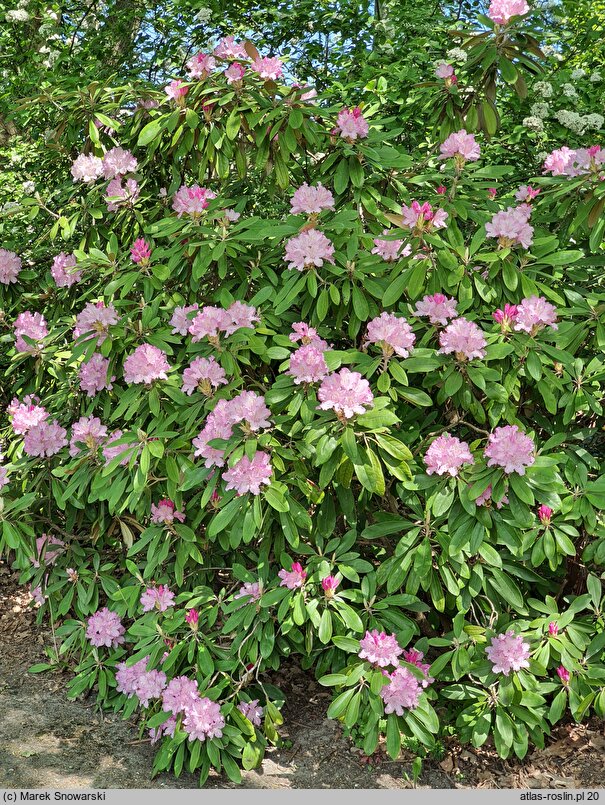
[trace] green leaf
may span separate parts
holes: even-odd
[[[162,125],[159,119],[154,119],[144,126],[139,135],[137,142],[138,147],[147,145],[155,139],[159,135],[162,130]]]

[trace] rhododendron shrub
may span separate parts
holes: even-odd
[[[468,115],[412,151],[396,121],[381,116],[378,99],[335,107],[289,80],[283,61],[227,37],[210,54],[198,53],[165,87],[130,87],[108,91],[93,122],[77,131],[72,154],[57,157],[64,181],[35,219],[37,240],[15,229],[0,248],[0,370],[2,374],[0,437],[0,551],[20,572],[44,614],[51,611],[60,650],[36,671],[67,662],[74,670],[69,695],[96,689],[98,702],[137,720],[158,751],[154,770],[199,771],[202,784],[213,766],[238,780],[240,768],[260,764],[267,742],[278,742],[283,696],[270,679],[284,657],[294,656],[335,691],[328,715],[355,729],[368,755],[385,735],[392,758],[412,739],[430,748],[446,732],[479,746],[492,736],[499,754],[523,756],[564,716],[605,715],[603,597],[605,477],[602,408],[604,330],[602,153],[594,142],[549,156],[540,175],[526,175],[515,162],[493,164],[494,148]],[[484,36],[522,46],[525,2],[494,2]]]

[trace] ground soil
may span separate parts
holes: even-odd
[[[137,725],[97,711],[92,700],[69,701],[64,693],[67,679],[64,673],[28,674],[28,667],[45,659],[44,647],[52,642],[52,633],[46,624],[36,625],[29,593],[18,586],[16,574],[0,562],[0,788],[197,788],[197,776],[183,774],[179,779],[167,774],[151,779],[150,771],[155,750],[148,742],[139,740]],[[290,664],[270,680],[287,694],[282,731],[289,747],[269,750],[261,769],[243,773],[243,788],[412,788],[411,774],[413,755],[407,754],[397,763],[383,755],[370,764],[344,735],[339,724],[325,717],[331,694],[298,668]],[[605,786],[604,752],[605,734],[603,722],[593,721],[585,725],[569,725],[556,729],[545,750],[532,752],[524,761],[501,761],[489,746],[479,751],[450,742],[442,759],[425,759],[418,787],[435,788],[599,788]],[[232,783],[216,775],[207,782],[209,788],[232,788]]]

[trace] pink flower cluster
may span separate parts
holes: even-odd
[[[278,574],[278,576],[281,580],[280,585],[292,590],[300,588],[304,585],[307,574],[299,562],[294,562],[291,566],[291,570],[281,569]]]
[[[76,422],[72,425],[72,433],[69,452],[72,457],[80,455],[86,449],[89,454],[96,455],[97,451],[105,442],[107,438],[107,427],[102,424],[100,419],[92,416],[88,417],[83,416]]]
[[[112,376],[108,380],[109,360],[98,353],[94,353],[88,362],[82,364],[79,369],[78,373],[81,390],[91,397],[104,389],[111,390],[116,377]]]
[[[127,384],[143,384],[148,385],[157,380],[167,380],[167,373],[170,369],[165,352],[151,344],[146,343],[138,346],[124,361],[124,379]]]
[[[533,227],[528,223],[531,212],[531,205],[523,204],[516,207],[509,207],[494,214],[491,220],[485,227],[487,236],[497,238],[500,247],[505,248],[520,245],[524,248],[529,249],[533,241]]]
[[[454,354],[458,361],[468,361],[485,357],[485,349],[487,342],[483,332],[475,322],[459,317],[446,326],[439,336],[440,348],[438,352],[444,354]]]
[[[248,702],[240,702],[237,706],[240,712],[255,726],[260,726],[262,722],[263,708],[259,706],[259,699],[255,699]]]
[[[431,444],[426,453],[424,458],[427,468],[427,474],[436,474],[441,475],[448,474],[453,477],[457,476],[460,469],[463,465],[474,464],[474,459],[468,444],[448,433],[444,433],[436,438]]]
[[[289,367],[286,373],[294,378],[295,384],[319,382],[327,376],[329,370],[324,357],[324,350],[321,339],[317,339],[316,341],[302,346],[291,354]]]
[[[255,602],[261,598],[262,592],[262,587],[261,582],[257,581],[258,582],[245,582],[234,597],[234,599],[246,598],[249,599],[246,603]]]
[[[233,62],[224,72],[226,80],[229,85],[240,86],[246,72],[246,67],[238,62]]]
[[[397,666],[399,663],[399,657],[403,651],[400,647],[395,636],[386,634],[375,629],[366,632],[365,636],[360,641],[360,649],[358,656],[363,659],[367,659],[372,664],[383,668],[390,665]]]
[[[259,77],[265,80],[276,80],[282,77],[283,73],[283,63],[278,57],[259,57],[252,61],[250,67],[251,71],[257,73]]]
[[[209,445],[210,441],[217,439],[227,440],[231,438],[234,425],[242,424],[244,432],[254,432],[270,426],[270,411],[266,405],[263,397],[258,395],[253,392],[243,391],[236,397],[230,400],[221,399],[207,417],[204,427],[193,441],[193,445],[196,449],[194,455],[205,459],[205,466],[210,467],[214,466],[223,467],[225,462],[223,450]]]
[[[386,359],[395,353],[400,357],[407,359],[415,342],[415,336],[406,319],[384,311],[380,316],[373,319],[368,324],[365,338],[370,343],[377,343],[381,348]]]
[[[114,147],[105,154],[102,161],[104,178],[108,180],[123,176],[129,173],[136,171],[138,162],[131,152],[120,147]]]
[[[0,283],[7,285],[18,282],[17,281],[18,276],[22,268],[22,262],[18,255],[11,251],[4,249],[0,249]]]
[[[62,252],[54,257],[52,265],[50,270],[57,287],[70,287],[81,280],[83,274],[78,270],[73,270],[76,265],[76,259],[73,254],[69,255]]]
[[[66,430],[60,426],[57,420],[51,421],[45,419],[30,427],[25,434],[23,448],[26,455],[33,457],[50,457],[58,452],[67,445]]]
[[[415,315],[421,317],[428,317],[430,323],[434,325],[447,325],[449,320],[457,318],[457,303],[455,299],[446,296],[440,293],[432,295],[426,295],[423,299],[416,303]]]
[[[140,601],[144,612],[156,610],[163,612],[174,605],[174,595],[167,586],[160,584],[160,585],[148,588],[142,593]]]
[[[164,87],[164,91],[169,99],[174,100],[178,103],[182,102],[189,89],[189,87],[181,80],[174,80]]]
[[[121,177],[116,177],[110,181],[106,189],[106,199],[108,211],[113,212],[117,211],[123,204],[134,204],[137,200],[140,194],[139,186],[136,180],[132,178],[127,179],[123,185]]]
[[[144,266],[148,264],[151,256],[151,247],[142,237],[133,242],[131,249],[131,258],[134,263],[143,265]]]
[[[373,242],[375,247],[370,252],[379,256],[387,262],[394,262],[402,258],[410,255],[412,250],[409,244],[405,245],[404,240],[387,240],[375,238]],[[382,235],[388,235],[389,230],[384,229]]]
[[[547,157],[544,163],[543,169],[545,173],[549,172],[556,176],[565,176],[573,178],[584,175],[592,174],[602,179],[602,170],[605,163],[605,150],[596,145],[586,149],[571,149],[566,146],[553,150]]]
[[[454,158],[458,166],[461,167],[467,162],[477,161],[480,157],[480,147],[473,134],[468,134],[464,128],[459,131],[450,134],[440,146],[440,159]]]
[[[189,741],[199,740],[203,741],[207,739],[218,738],[222,737],[222,731],[225,725],[225,721],[220,711],[220,705],[207,697],[198,698],[198,699],[191,704],[185,712],[185,716],[183,722],[183,728],[189,735]]]
[[[199,305],[196,303],[188,306],[179,306],[175,307],[170,321],[170,325],[172,328],[172,334],[179,334],[183,336],[187,335],[192,322],[192,317],[190,314],[199,310]]]
[[[385,705],[385,714],[394,713],[400,716],[404,714],[404,710],[409,709],[415,709],[418,705],[422,689],[421,683],[409,669],[400,665],[391,673],[384,672],[389,679],[389,683],[385,685],[381,688],[380,695]]]
[[[543,297],[532,296],[524,299],[517,307],[514,328],[516,331],[523,331],[535,336],[540,330],[547,326],[551,327],[554,331],[558,329],[556,322],[557,316],[557,309]]]
[[[106,306],[102,300],[95,303],[90,302],[86,304],[84,308],[76,317],[76,325],[73,332],[74,339],[78,339],[82,335],[95,334],[98,346],[104,342],[109,333],[109,327],[118,323],[118,318],[116,310],[112,304]]]
[[[248,54],[243,44],[236,42],[234,36],[226,36],[221,39],[213,52],[216,57],[225,60],[248,59]]]
[[[211,55],[202,53],[198,53],[190,58],[186,65],[188,73],[190,78],[204,79],[207,78],[216,66],[216,59]]]
[[[130,666],[125,662],[116,663],[116,688],[118,692],[123,693],[129,698],[136,695],[140,702],[141,706],[145,708],[149,706],[151,700],[161,697],[166,686],[166,673],[156,670],[147,670],[149,655],[138,662]]]
[[[157,505],[151,503],[151,519],[154,524],[172,524],[176,520],[182,523],[185,519],[184,513],[177,511],[174,502],[169,499],[161,499]]]
[[[488,460],[488,466],[497,466],[502,468],[506,474],[515,472],[520,475],[525,475],[525,468],[535,464],[535,446],[531,438],[524,433],[515,425],[509,425],[496,428],[488,437],[488,443],[484,451],[484,455]]]
[[[36,557],[32,559],[32,564],[34,568],[39,568],[42,561],[46,566],[54,564],[57,558],[65,547],[65,543],[52,535],[42,534],[42,536],[36,539]]]
[[[300,271],[307,269],[323,267],[324,261],[334,264],[334,247],[331,241],[320,231],[316,229],[309,229],[289,239],[286,244],[285,255],[285,261],[289,263],[288,268]]]
[[[334,132],[350,142],[367,137],[369,130],[369,125],[363,116],[359,106],[350,109],[344,108],[338,114],[336,126]]]
[[[103,161],[92,154],[80,154],[72,164],[70,170],[74,182],[81,181],[88,184],[93,182],[102,176],[104,171],[103,166]]]
[[[291,211],[292,214],[301,214],[316,215],[320,213],[324,210],[334,210],[334,199],[332,193],[320,183],[315,186],[309,186],[306,182],[298,188],[290,199]]]
[[[43,346],[43,340],[49,334],[45,318],[42,314],[28,311],[24,311],[17,316],[13,325],[15,338],[15,349],[19,352],[25,353],[38,354]],[[23,336],[32,340],[36,344],[31,344],[26,341]]]
[[[38,398],[27,395],[21,403],[18,398],[14,398],[8,408],[7,412],[12,418],[12,428],[15,434],[20,435],[24,435],[33,427],[38,425],[48,418],[49,414],[44,407],[37,405],[39,401]]]
[[[234,489],[240,495],[248,493],[259,495],[261,486],[270,483],[272,473],[272,469],[269,455],[262,451],[257,451],[251,459],[246,456],[242,457],[231,467],[223,473],[222,477],[226,484],[226,490]]]
[[[430,203],[426,202],[421,205],[418,201],[414,200],[410,205],[402,205],[402,221],[401,226],[408,228],[416,234],[420,234],[424,231],[429,231],[433,229],[440,229],[446,226],[448,215],[446,211],[440,208],[434,211]]]
[[[109,648],[116,648],[125,641],[124,635],[125,629],[118,614],[107,608],[103,607],[87,619],[86,637],[94,647],[105,646]]]
[[[524,15],[528,13],[530,9],[526,0],[492,0],[488,10],[488,15],[492,21],[498,25],[506,25],[510,21],[512,17]]]
[[[333,410],[340,419],[350,419],[356,414],[361,414],[365,413],[366,408],[373,405],[374,398],[368,382],[360,373],[344,368],[332,374],[323,379],[318,391],[319,409],[324,410]]]
[[[492,669],[493,673],[502,673],[506,676],[510,675],[511,670],[516,671],[529,667],[529,652],[530,648],[529,644],[524,642],[522,636],[518,635],[511,629],[506,632],[493,637],[490,645],[486,649],[487,658],[492,662]]]
[[[183,371],[183,383],[181,390],[190,396],[194,391],[199,391],[207,396],[211,396],[213,391],[221,385],[228,384],[224,370],[214,357],[206,358],[200,357],[193,360],[189,366]]]
[[[195,184],[190,187],[183,185],[175,193],[173,199],[172,206],[179,218],[184,215],[188,215],[195,219],[199,218],[209,206],[211,200],[216,199],[216,195],[213,191]]]

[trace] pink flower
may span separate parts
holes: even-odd
[[[140,602],[143,608],[143,612],[147,612],[156,609],[160,612],[164,612],[169,608],[174,605],[174,595],[167,586],[159,584],[159,586],[146,589],[141,596]]]
[[[406,227],[418,234],[426,230],[445,228],[448,216],[448,212],[440,208],[433,212],[432,206],[427,202],[421,205],[418,201],[414,200],[410,206],[406,205],[402,205],[402,227]]]
[[[181,80],[174,80],[165,86],[164,90],[168,98],[180,103],[190,88]]]
[[[167,380],[167,373],[170,369],[165,352],[150,344],[145,343],[138,346],[131,355],[126,358],[124,362],[124,379],[127,384],[140,383],[148,385],[157,380]]]
[[[110,181],[107,187],[105,196],[108,211],[113,212],[117,211],[123,203],[127,203],[134,204],[138,199],[140,192],[138,183],[134,179],[130,178],[126,180],[125,185],[122,185],[122,180],[119,176]]]
[[[176,508],[174,502],[169,499],[161,499],[156,507],[152,502],[151,507],[151,519],[154,524],[170,524],[177,520],[182,523],[185,519],[185,515],[181,512],[175,510]]]
[[[550,326],[554,330],[559,329],[556,323],[557,315],[557,309],[543,297],[532,296],[522,300],[517,309],[517,315],[514,327],[515,331],[523,331],[528,333],[533,336],[546,326]]]
[[[246,67],[238,62],[234,62],[225,70],[224,74],[229,85],[239,85],[242,81],[246,71]]]
[[[107,427],[102,424],[100,418],[92,417],[81,417],[72,427],[72,434],[69,452],[72,457],[77,456],[84,452],[83,447],[77,445],[83,445],[90,454],[96,454],[100,446],[106,441],[107,435]]]
[[[195,184],[190,187],[184,185],[174,194],[172,207],[179,217],[185,215],[189,215],[195,219],[199,218],[208,207],[211,200],[216,199],[216,195],[213,191]]]
[[[429,447],[424,457],[427,468],[427,474],[434,474],[443,475],[447,473],[453,477],[457,476],[460,468],[466,464],[474,464],[474,460],[468,444],[448,433],[444,433],[436,438]]]
[[[101,159],[91,154],[80,154],[72,164],[70,171],[74,181],[81,181],[85,183],[92,183],[103,174],[103,163]]]
[[[438,352],[444,354],[455,354],[457,361],[463,361],[483,358],[486,354],[485,349],[487,342],[483,332],[475,323],[464,318],[460,317],[451,322],[439,335],[440,348]]]
[[[123,456],[122,460],[119,462],[120,466],[124,466],[128,464],[135,448],[138,449],[138,444],[128,443],[114,444],[122,440],[123,436],[122,431],[118,429],[111,433],[102,449],[102,453],[105,460],[105,467],[119,456]]]
[[[553,513],[553,511],[548,505],[543,504],[538,507],[538,516],[541,522],[544,526],[548,526],[550,524]]]
[[[126,174],[136,171],[138,162],[131,152],[120,147],[112,147],[105,155],[102,161],[104,178],[108,180],[123,176]]]
[[[231,335],[239,329],[243,328],[254,329],[254,323],[259,322],[260,318],[255,307],[246,304],[240,301],[236,301],[230,305],[226,312],[225,323],[223,328],[227,336]]]
[[[48,330],[44,316],[39,313],[32,313],[28,310],[18,315],[14,323],[15,345],[15,349],[19,352],[36,354],[43,348],[43,339],[48,336]],[[35,346],[26,342],[23,337],[24,336],[36,342]]]
[[[0,283],[7,285],[17,282],[18,275],[22,268],[22,261],[14,252],[0,248]]]
[[[530,10],[529,6],[525,0],[492,0],[488,10],[488,15],[493,22],[499,25],[506,25],[512,17],[524,15]]]
[[[21,404],[17,398],[14,398],[8,408],[7,412],[12,418],[12,427],[15,434],[20,435],[25,435],[32,427],[37,425],[47,419],[49,415],[45,408],[36,404],[39,400],[28,395]]]
[[[459,166],[463,166],[465,162],[477,161],[480,157],[480,147],[473,134],[468,134],[465,129],[452,133],[446,139],[440,146],[440,159],[454,158]]]
[[[237,706],[240,712],[255,726],[260,726],[262,722],[263,708],[259,706],[259,700],[257,699],[248,702],[240,702]]]
[[[390,665],[396,666],[399,662],[398,657],[403,652],[397,642],[395,635],[388,635],[384,632],[379,632],[375,629],[372,631],[366,631],[364,638],[360,640],[360,649],[358,656],[363,659],[367,659],[371,663],[378,666],[383,667]]]
[[[402,657],[402,660],[419,668],[423,672],[424,677],[421,681],[421,685],[424,689],[434,682],[434,678],[429,676],[430,665],[427,663],[423,663],[424,653],[415,649],[404,650]]]
[[[497,188],[492,187],[487,189],[487,191],[489,198],[493,200],[497,195]]]
[[[241,458],[230,468],[224,472],[222,477],[226,484],[226,490],[235,489],[239,495],[249,493],[260,495],[261,485],[270,483],[272,471],[269,455],[262,451],[257,451],[251,460],[246,455]]]
[[[86,636],[92,645],[96,647],[107,646],[105,647],[117,648],[120,644],[124,643],[124,637],[125,629],[118,615],[106,607],[104,607],[89,617],[87,623]]]
[[[518,311],[518,306],[506,303],[503,309],[497,309],[492,315],[495,321],[501,325],[502,332],[506,332],[512,329],[512,326],[517,319]]]
[[[116,663],[116,672],[115,676],[116,682],[116,690],[120,693],[126,694],[129,698],[135,695],[137,683],[142,674],[146,673],[149,656],[147,656],[130,666],[125,662]]]
[[[305,181],[295,192],[290,200],[292,214],[304,213],[309,215],[314,214],[318,214],[323,210],[334,210],[334,199],[332,193],[320,183],[315,186],[309,186]]]
[[[319,406],[320,410],[334,410],[338,417],[348,419],[357,414],[365,414],[365,406],[372,407],[374,398],[368,382],[360,373],[344,368],[337,372],[324,378],[318,391]]]
[[[262,597],[262,585],[258,580],[257,582],[245,582],[239,590],[237,594],[234,595],[234,599],[246,598],[249,599],[246,603],[256,602]]]
[[[225,721],[220,712],[220,705],[207,697],[203,697],[193,702],[186,712],[183,722],[183,730],[189,734],[189,741],[199,740],[204,741],[207,739],[218,738],[222,737],[222,730],[225,725]]]
[[[81,390],[85,392],[91,397],[97,393],[105,389],[110,390],[113,388],[113,382],[116,379],[114,375],[108,380],[109,359],[105,358],[99,353],[94,353],[88,362],[82,364],[79,369],[78,373]]]
[[[291,354],[289,368],[286,373],[294,378],[295,384],[310,383],[321,381],[328,373],[328,367],[326,363],[322,349],[315,341],[299,348]]]
[[[528,185],[521,185],[515,194],[515,199],[520,202],[525,202],[530,203],[540,193],[540,189],[535,189]]]
[[[238,395],[227,403],[228,415],[233,425],[244,421],[248,430],[257,431],[263,428],[270,427],[270,409],[266,406],[264,397],[253,392],[243,391]]]
[[[232,319],[228,312],[222,308],[211,306],[203,306],[190,323],[188,331],[192,336],[192,342],[196,343],[206,336],[212,339],[218,339],[219,331],[225,331],[232,323]]]
[[[292,590],[301,588],[304,584],[307,574],[299,562],[294,562],[291,567],[291,571],[287,571],[286,569],[281,569],[278,574],[278,576],[281,580],[280,585]]]
[[[491,501],[492,495],[492,485],[490,484],[484,491],[481,495],[475,499],[475,505],[480,506],[486,505],[486,504]],[[509,500],[507,496],[503,496],[499,501],[495,502],[496,509],[501,509],[505,505],[509,503]]]
[[[564,687],[568,687],[570,681],[571,675],[569,671],[561,664],[557,669],[557,673]]]
[[[176,716],[171,716],[168,720],[164,722],[156,728],[149,728],[150,744],[152,745],[156,743],[164,737],[166,736],[173,737],[176,729]]]
[[[516,207],[510,207],[495,214],[485,226],[487,236],[497,238],[500,248],[506,248],[519,245],[529,249],[533,240],[533,227],[527,222],[532,208],[526,209],[530,205],[523,205]]]
[[[328,344],[322,339],[318,335],[317,331],[312,327],[303,322],[299,322],[292,325],[292,332],[289,336],[289,340],[295,343],[299,341],[304,345],[314,343],[317,348],[323,350],[328,349]]]
[[[556,636],[558,635],[559,629],[557,622],[551,621],[548,626],[548,630],[549,636]]]
[[[216,59],[211,55],[202,53],[198,53],[188,60],[186,67],[190,78],[194,78],[203,79],[209,76],[216,66]]]
[[[112,304],[106,307],[103,301],[95,303],[90,302],[86,304],[84,308],[76,318],[76,327],[74,328],[73,335],[76,339],[85,334],[92,334],[96,335],[97,341],[97,345],[101,345],[105,340],[108,334],[109,326],[117,324],[118,318],[116,311]]]
[[[298,235],[289,239],[286,244],[285,261],[289,263],[288,268],[300,270],[323,266],[324,260],[334,265],[334,247],[332,243],[321,231],[313,229],[302,232]]]
[[[441,195],[445,195],[447,191],[447,187],[443,185],[439,185],[436,189],[437,194]]]
[[[437,293],[431,296],[427,295],[420,301],[416,303],[415,315],[421,317],[428,317],[431,324],[435,325],[439,324],[443,325],[447,325],[449,319],[455,319],[457,316],[456,308],[457,304],[456,300],[448,297],[440,293]]]
[[[366,138],[369,132],[369,126],[362,114],[360,107],[355,107],[350,110],[346,108],[342,109],[338,115],[335,132],[340,134],[341,137],[351,142],[359,138]]]
[[[199,357],[193,360],[189,367],[184,370],[183,375],[183,383],[181,390],[190,396],[194,391],[199,391],[207,396],[211,396],[213,390],[224,384],[228,384],[224,370],[214,357],[206,358]]]
[[[191,630],[195,632],[198,629],[199,615],[198,611],[194,608],[192,608],[187,611],[185,618],[186,623],[190,626]]]
[[[130,250],[131,252],[131,258],[134,263],[146,266],[149,262],[151,255],[151,246],[142,237],[133,242]]]
[[[166,684],[166,674],[157,670],[147,670],[147,664],[149,660],[149,655],[133,665],[129,666],[125,662],[117,663],[116,668],[116,688],[118,692],[123,693],[129,698],[136,695],[142,707],[148,707],[152,699],[161,697]]]
[[[234,36],[226,36],[221,39],[213,51],[215,56],[219,58],[228,60],[237,59],[248,59],[248,55],[245,48],[242,44],[235,42]]]
[[[172,712],[175,716],[182,712],[186,712],[195,702],[199,700],[198,685],[196,681],[192,680],[185,676],[179,676],[170,680],[162,694],[162,709],[166,712]]]
[[[37,457],[49,457],[57,453],[67,445],[66,430],[60,426],[57,420],[50,422],[45,419],[39,423],[30,427],[25,435],[23,449],[28,456]]]
[[[383,686],[380,691],[380,695],[385,705],[385,713],[387,714],[395,712],[398,715],[403,715],[405,709],[415,709],[418,705],[422,689],[421,685],[412,672],[408,669],[404,667],[398,667],[390,674],[385,674],[390,680],[388,684]]]
[[[445,62],[440,62],[435,70],[435,76],[442,79],[451,78],[454,74],[454,70],[453,66]]]
[[[544,163],[543,170],[546,173],[550,172],[553,176],[564,175],[573,175],[573,164],[576,157],[576,151],[564,146],[559,149],[555,149],[547,157]]]
[[[275,80],[282,77],[283,71],[283,64],[279,58],[275,57],[258,57],[250,64],[250,69],[259,75],[263,80]]]
[[[81,271],[76,270],[72,270],[76,265],[76,259],[73,254],[69,255],[62,252],[54,257],[51,269],[51,274],[58,288],[59,287],[70,287],[81,280],[82,276]]]
[[[499,466],[507,473],[517,472],[520,476],[525,474],[525,468],[534,464],[535,460],[535,446],[532,440],[515,425],[508,425],[502,427],[498,427],[488,436],[488,443],[484,451],[484,456],[489,459],[488,466]]]
[[[403,358],[407,358],[412,350],[415,339],[412,329],[406,319],[384,311],[380,316],[373,319],[368,324],[365,338],[370,343],[377,343],[382,349],[386,358],[394,353]]]
[[[404,245],[404,240],[386,240],[374,238],[374,247],[370,253],[378,255],[387,262],[394,262],[401,258],[409,256],[412,250],[410,244]],[[382,235],[388,235],[389,230],[384,229]]]
[[[192,323],[192,319],[189,315],[193,310],[197,312],[199,308],[197,302],[189,306],[180,306],[175,308],[169,325],[173,328],[171,333],[186,336]]]
[[[522,636],[515,634],[512,629],[504,633],[492,638],[490,646],[486,648],[486,653],[488,658],[493,665],[492,670],[493,673],[502,673],[507,677],[511,670],[518,671],[529,666],[529,652],[530,648],[529,644],[524,642]]]
[[[36,539],[36,556],[32,561],[33,568],[39,568],[42,561],[47,567],[54,564],[57,558],[62,552],[65,547],[65,543],[52,535],[42,534],[42,536]]]
[[[330,575],[321,580],[321,585],[324,592],[326,598],[332,598],[334,594],[341,581]]]

